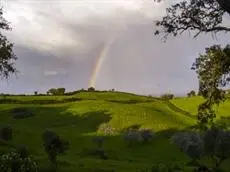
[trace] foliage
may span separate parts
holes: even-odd
[[[203,152],[203,148],[204,144],[203,140],[200,134],[199,133],[191,132],[179,132],[172,136],[171,141],[175,144],[184,152],[195,161],[196,160],[200,158]]]
[[[154,138],[155,136],[155,135],[151,130],[147,129],[143,129],[139,131],[141,136],[142,136],[144,142],[148,142]]]
[[[51,131],[47,130],[46,130],[43,135],[43,142],[45,150],[45,151],[48,155],[50,161],[52,165],[56,168],[57,164],[57,156],[61,154],[66,153],[64,152],[68,149],[69,143],[67,141],[63,140],[55,133]]]
[[[14,66],[14,61],[18,59],[17,58],[13,51],[13,44],[8,41],[6,37],[7,36],[2,35],[1,31],[0,34],[0,77],[8,79],[11,74],[15,74],[17,72]],[[3,16],[3,10],[4,9],[0,8],[0,31],[3,30],[7,31],[11,30],[9,23],[7,22]]]
[[[99,136],[95,137],[94,136],[93,140],[97,145],[98,148],[102,148],[105,140],[105,137]]]
[[[8,141],[12,140],[12,132],[13,134],[12,129],[10,126],[4,126],[6,127],[2,127],[0,130],[0,139],[2,139],[6,141]]]
[[[47,94],[56,95],[64,95],[65,93],[65,88],[52,88],[48,90],[47,93]]]
[[[124,134],[124,140],[129,143],[128,144],[129,147],[136,142],[142,142],[143,140],[143,139],[139,131],[134,129],[131,129],[127,130]]]
[[[211,128],[206,131],[203,138],[204,138],[204,145],[205,155],[207,155],[211,157],[215,163],[215,168],[219,168],[219,167],[223,161],[230,157],[230,132],[228,131],[223,130],[215,126],[212,126]]]
[[[90,154],[98,156],[102,159],[107,159],[108,157],[106,154],[104,147],[104,145],[105,137],[101,136],[97,136],[93,138],[93,142],[96,143],[96,148],[91,149]]]
[[[88,91],[95,91],[95,88],[94,87],[90,87],[89,86]]]
[[[38,172],[38,165],[36,161],[34,159],[29,153],[27,148],[23,146],[24,147],[19,147],[16,151],[5,154],[1,156],[0,157],[0,171],[3,172]]]
[[[195,70],[198,76],[199,82],[199,91],[202,96],[207,100],[199,106],[198,109],[198,121],[202,124],[207,124],[210,122],[212,123],[216,115],[214,109],[213,111],[213,107],[216,103],[218,105],[225,100],[224,91],[219,88],[224,87],[228,84],[229,84],[230,78],[230,45],[227,45],[224,49],[223,47],[222,49],[220,45],[215,45],[208,48],[206,48],[206,52],[204,55],[200,55],[193,64],[192,69]]]
[[[38,92],[36,91],[35,90],[34,95],[38,95]]]
[[[164,93],[166,94],[161,95],[161,98],[164,100],[170,100],[174,98],[174,95],[169,93]]]
[[[192,97],[196,96],[196,92],[193,90],[192,90],[188,93],[187,94],[188,97]]]
[[[191,31],[195,32],[194,38],[196,37],[201,33],[214,33],[222,31],[229,32],[230,28],[222,24],[224,15],[226,13],[230,14],[230,0],[184,0],[174,3],[170,7],[166,9],[166,15],[160,20],[156,21],[156,26],[161,27],[161,29],[156,31],[155,34],[163,34],[165,39],[169,35],[176,36],[183,33],[185,31]]]

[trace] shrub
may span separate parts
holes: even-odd
[[[0,139],[5,140],[3,141],[8,141],[12,140],[12,128],[9,126],[5,126],[7,127],[2,127],[0,130]]]
[[[170,100],[174,98],[174,95],[172,94],[167,93],[165,94],[164,94],[160,97],[164,100]]]
[[[177,133],[172,137],[171,141],[175,144],[184,152],[194,160],[192,161],[195,161],[200,158],[203,152],[204,143],[202,138],[200,134],[199,133],[191,132],[181,132]]]
[[[127,146],[131,146],[133,143],[137,142],[141,142],[143,139],[140,133],[136,130],[129,130],[125,132],[124,135],[124,140],[128,142],[129,145]]]
[[[97,144],[97,148],[102,148],[105,140],[105,137],[99,136],[93,138],[93,142]]]
[[[215,168],[218,169],[223,161],[230,157],[230,132],[228,131],[223,130],[215,126],[213,126],[205,132],[203,137],[204,141],[205,155],[211,156],[211,157],[215,162]]]
[[[89,86],[88,91],[95,91],[95,88],[94,87],[90,87]]]
[[[97,136],[93,138],[93,142],[96,143],[96,148],[90,149],[89,154],[91,155],[98,156],[102,159],[108,159],[108,156],[107,156],[105,151],[103,147],[104,145],[105,137],[101,136]]]
[[[187,94],[188,97],[192,97],[196,96],[196,92],[193,90],[188,93]]]
[[[16,151],[5,154],[1,156],[0,157],[0,171],[3,172],[37,172],[38,170],[38,165],[31,155],[29,155],[28,151],[29,150],[24,147],[22,148],[23,147],[19,148]]]
[[[139,131],[141,136],[142,136],[144,142],[148,142],[149,141],[155,137],[155,135],[151,130],[147,129],[143,129]]]
[[[57,165],[57,156],[66,153],[64,152],[68,149],[69,143],[67,141],[63,140],[55,133],[51,131],[47,130],[46,130],[43,135],[43,141],[45,150],[48,155],[50,161],[54,168],[56,169]]]

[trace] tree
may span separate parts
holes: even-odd
[[[69,147],[69,142],[60,138],[57,134],[52,131],[48,130],[46,130],[43,134],[42,136],[44,148],[45,148],[45,151],[48,155],[49,159],[51,163],[54,168],[54,171],[57,171],[57,159],[58,155],[64,154]]]
[[[161,98],[164,100],[170,100],[174,98],[174,95],[169,93],[164,93],[166,94],[161,95]]]
[[[156,26],[161,27],[161,30],[156,30],[155,34],[157,35],[162,33],[166,39],[170,35],[176,36],[186,31],[194,31],[195,33],[194,37],[197,37],[201,33],[216,33],[222,31],[226,32],[230,32],[230,27],[223,25],[223,18],[226,13],[229,18],[230,12],[230,0],[184,0],[179,2],[175,3],[170,7],[166,9],[166,16],[156,22]]]
[[[65,88],[57,88],[56,91],[58,95],[64,95],[65,93]]]
[[[196,96],[196,92],[193,90],[192,90],[188,93],[187,94],[188,97],[192,97]]]
[[[206,124],[210,122],[212,122],[216,115],[214,110],[213,109],[213,105],[218,105],[225,100],[225,93],[222,88],[229,84],[230,80],[230,44],[223,48],[222,49],[220,45],[215,45],[208,48],[206,48],[206,53],[198,57],[193,65],[192,69],[195,70],[198,75],[199,83],[199,90],[200,94],[207,100],[205,102],[199,105],[198,110],[198,120],[202,123]]]
[[[36,91],[35,90],[34,95],[38,95],[38,92]]]
[[[90,87],[89,86],[88,91],[95,91],[95,88],[94,87]]]
[[[54,88],[52,88],[48,90],[48,93],[52,95],[56,95],[56,89]]]
[[[13,44],[8,41],[6,37],[7,36],[2,35],[1,30],[10,31],[11,29],[9,23],[10,22],[7,22],[3,16],[3,11],[1,7],[0,10],[0,77],[5,79],[10,78],[8,77],[12,74],[14,74],[17,72],[14,66],[14,61],[18,59],[17,58],[13,51]]]
[[[65,88],[52,88],[46,92],[50,94],[53,95],[64,95],[65,93]]]
[[[156,30],[155,35],[163,34],[163,38],[167,39],[169,35],[176,36],[185,32],[186,31],[193,31],[194,35],[194,38],[203,33],[216,33],[222,31],[230,33],[230,27],[223,25],[223,16],[229,17],[230,13],[230,0],[183,0],[173,4],[172,6],[166,9],[166,15],[160,20],[156,21],[156,26],[161,28],[160,30]],[[198,120],[202,125],[205,124],[204,126],[210,122],[212,123],[216,115],[213,106],[218,104],[224,100],[224,91],[219,88],[228,84],[229,80],[229,72],[230,66],[229,59],[230,49],[229,45],[222,49],[219,45],[215,45],[211,47],[206,49],[206,54],[197,58],[192,68],[197,71],[199,82],[199,90],[198,94],[203,96],[205,98],[205,102],[199,105],[198,110]]]

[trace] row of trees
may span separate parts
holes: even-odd
[[[47,95],[72,95],[76,94],[80,92],[86,91],[91,92],[97,91],[98,92],[98,90],[97,90],[93,87],[89,87],[87,90],[83,89],[70,92],[66,92],[66,89],[64,88],[52,88],[47,91],[46,94]],[[45,94],[40,94],[36,91],[35,90],[34,95],[45,95]],[[114,92],[115,90],[115,89],[111,89],[107,91]]]

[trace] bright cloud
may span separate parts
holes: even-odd
[[[68,89],[86,88],[90,79],[98,55],[104,42],[108,40],[111,35],[116,34],[116,39],[110,47],[107,55],[101,67],[96,85],[97,89],[109,89],[114,88],[117,90],[130,91],[138,93],[153,94],[160,94],[169,90],[178,93],[183,93],[191,89],[197,89],[197,84],[196,75],[190,68],[192,63],[199,53],[204,51],[204,48],[215,43],[220,44],[225,44],[229,42],[229,35],[222,34],[218,35],[218,40],[214,40],[210,35],[200,37],[196,41],[187,35],[175,38],[170,38],[165,44],[157,37],[153,37],[154,29],[154,20],[162,16],[170,0],[166,0],[160,3],[155,3],[151,0],[2,0],[5,18],[11,22],[14,31],[7,33],[8,38],[15,43],[15,50],[19,59],[17,63],[17,68],[23,75],[16,79],[12,78],[8,83],[1,86],[2,90],[10,92],[22,92],[45,91],[52,87],[64,87]]]

